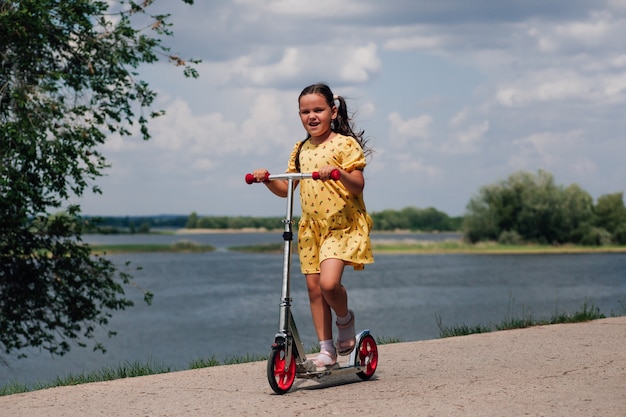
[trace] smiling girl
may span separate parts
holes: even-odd
[[[289,160],[287,172],[319,172],[321,181],[303,181],[300,185],[301,219],[298,225],[298,250],[301,268],[306,280],[313,322],[320,344],[320,353],[313,361],[318,369],[335,366],[337,362],[337,355],[349,355],[355,347],[355,314],[348,307],[347,289],[341,284],[345,265],[353,266],[358,271],[374,261],[369,237],[372,221],[366,210],[363,198],[364,180],[363,171],[366,165],[366,155],[370,152],[363,137],[363,131],[356,133],[349,118],[345,100],[340,96],[335,96],[326,84],[315,84],[305,88],[298,98],[300,119],[307,134],[307,138],[295,145]],[[281,197],[287,197],[287,181],[263,182],[275,194]],[[269,172],[265,169],[257,169],[253,174],[257,181],[264,181]],[[337,343],[333,344],[332,314],[334,310],[338,332]],[[339,180],[330,180],[332,170],[339,170]]]

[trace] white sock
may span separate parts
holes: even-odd
[[[344,317],[337,317],[337,324],[340,325],[344,325],[348,323],[352,318],[352,317],[349,311],[348,314]]]
[[[336,354],[336,349],[335,347],[332,339],[328,339],[330,340],[324,340],[319,342],[320,344],[320,350],[328,352],[332,354]]]

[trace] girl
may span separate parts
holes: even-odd
[[[349,118],[344,98],[333,94],[326,84],[315,84],[304,88],[299,97],[299,112],[302,124],[307,133],[307,138],[295,145],[289,160],[287,172],[319,172],[321,181],[302,181],[300,193],[302,215],[298,227],[298,247],[301,269],[306,278],[313,322],[320,344],[320,354],[312,361],[317,368],[331,367],[337,363],[337,355],[349,355],[355,347],[355,315],[348,307],[347,292],[341,281],[345,264],[359,270],[373,261],[369,232],[373,223],[366,211],[362,193],[364,186],[363,170],[366,165],[366,156],[370,151],[366,146],[362,131],[356,133]],[[272,181],[264,183],[275,195],[287,197],[287,181]],[[333,343],[332,312],[335,311],[338,336],[336,347]],[[257,169],[253,174],[257,181],[264,181],[268,173],[267,169]],[[340,179],[330,180],[332,170],[340,170]]]

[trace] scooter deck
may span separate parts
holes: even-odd
[[[358,365],[342,364],[338,364],[318,370],[308,370],[304,369],[304,364],[300,364],[297,368],[296,375],[297,378],[306,379],[320,378],[331,375],[337,375],[335,376],[344,375],[354,374],[365,371],[365,366]]]

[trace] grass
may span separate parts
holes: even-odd
[[[161,252],[184,253],[193,253],[214,251],[215,247],[208,245],[202,245],[192,241],[183,240],[170,244],[116,244],[112,245],[96,244],[89,245],[93,254],[113,254],[126,253],[149,252]]]
[[[118,379],[167,373],[175,370],[164,364],[149,361],[145,363],[124,363],[116,368],[106,367],[98,371],[83,375],[77,375],[69,374],[47,383],[36,383],[31,386],[14,382],[0,387],[0,396],[3,396],[62,386],[68,386],[93,382],[108,381]],[[502,323],[493,325],[478,325],[470,326],[463,324],[451,327],[442,326],[441,316],[436,316],[437,324],[440,330],[440,338],[462,336],[471,334],[513,329],[525,328],[537,325],[584,322],[607,317],[600,312],[598,307],[584,303],[581,310],[572,314],[562,313],[555,314],[548,320],[537,320],[523,314],[521,318],[507,317]],[[228,357],[222,363],[214,356],[204,359],[193,360],[188,364],[188,369],[198,369],[216,366],[247,363],[267,360],[267,355],[249,355]],[[375,342],[379,345],[404,342],[399,338],[377,337]],[[319,352],[319,345],[314,345],[306,353],[313,353]],[[626,314],[626,304],[622,303],[623,313]]]
[[[372,243],[373,252],[379,254],[544,254],[548,253],[557,254],[582,253],[605,253],[610,252],[621,253],[626,252],[626,246],[601,246],[597,247],[570,245],[547,245],[529,244],[511,245],[494,242],[466,243],[459,239],[451,239],[440,241],[418,241],[414,239],[398,240],[394,239],[384,240],[377,240],[373,238]],[[269,243],[254,245],[229,247],[228,250],[253,253],[282,253],[284,243]]]
[[[378,240],[374,238],[372,242],[372,250],[378,254],[539,254],[552,253],[556,254],[577,253],[605,253],[610,252],[621,253],[626,252],[626,246],[602,246],[552,245],[524,244],[516,245],[502,244],[495,242],[466,243],[459,239],[451,239],[440,241],[420,241],[413,239],[400,240],[392,239],[384,239]],[[202,245],[192,241],[185,240],[169,244],[140,244],[90,245],[93,253],[102,254],[112,254],[142,252],[170,252],[185,253],[214,251],[215,247],[208,245]],[[229,247],[227,250],[251,253],[282,253],[284,248],[284,242],[270,243]],[[293,251],[297,251],[296,244]]]
[[[557,254],[576,253],[614,252],[619,253],[626,252],[626,246],[600,246],[556,245],[523,244],[517,245],[502,244],[495,242],[466,243],[461,240],[451,240],[440,241],[420,241],[410,240],[397,242],[372,240],[372,247],[374,252],[383,253],[414,253],[437,254],[457,253],[466,254],[536,254],[553,253]]]
[[[93,382],[109,381],[114,380],[141,376],[161,374],[171,372],[172,368],[166,365],[151,361],[146,363],[134,362],[127,362],[122,364],[115,368],[109,367],[105,367],[98,371],[86,374],[77,375],[71,374],[62,377],[58,377],[53,381],[46,383],[37,383],[31,386],[18,383],[11,383],[0,388],[0,396],[2,396],[61,386],[69,386]]]
[[[194,360],[190,362],[188,368],[191,369],[197,369],[217,366],[226,365],[239,364],[260,361],[266,360],[269,356],[257,355],[252,355],[248,354],[244,356],[234,356],[225,358],[223,362],[220,362],[214,355],[206,359],[202,359]]]
[[[485,333],[497,331],[526,328],[539,325],[559,324],[585,322],[607,317],[600,312],[599,308],[591,304],[583,303],[582,309],[572,314],[564,312],[555,312],[550,319],[536,319],[524,312],[521,317],[514,317],[510,315],[498,324],[484,325],[480,324],[471,326],[465,324],[457,325],[450,327],[443,326],[442,321],[440,316],[436,316],[437,325],[440,332],[440,338],[462,336],[479,333]],[[626,315],[626,308],[624,312]]]
[[[284,248],[284,243],[266,243],[268,244],[263,244],[243,246],[239,246],[229,247],[228,249],[232,251],[244,252],[251,253],[282,253]]]

